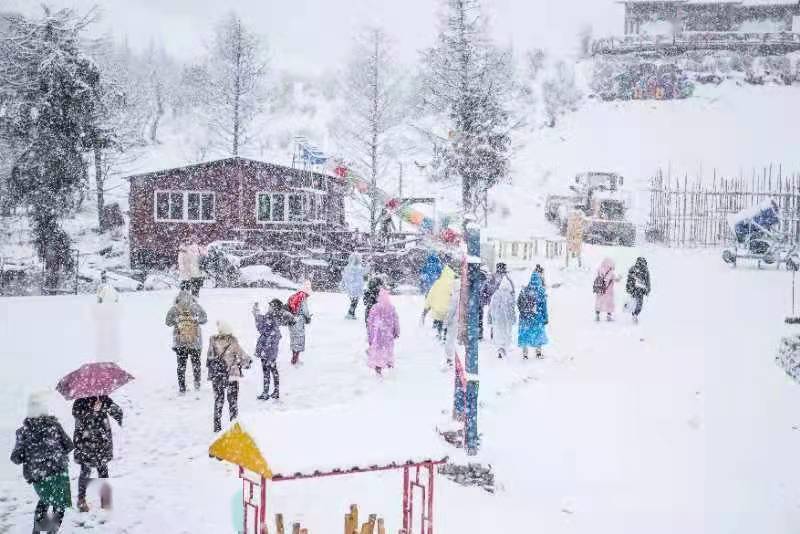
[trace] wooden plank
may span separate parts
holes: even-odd
[[[346,515],[345,513],[344,530],[344,534],[352,534],[355,528],[354,527],[355,523],[353,521],[352,515],[351,513],[347,513]]]
[[[284,521],[283,515],[279,513],[275,515],[276,534],[285,534]]]
[[[383,518],[378,518],[377,523],[377,534],[386,534],[386,532]]]
[[[368,521],[363,524],[361,530],[360,534],[374,534],[375,526],[377,519],[377,514],[370,514]]]
[[[352,517],[352,525],[351,530],[346,534],[351,534],[358,529],[359,521],[359,513],[357,504],[351,504],[350,509],[350,513]]]
[[[301,524],[299,523],[294,523],[292,529],[292,534],[300,534],[301,528]]]

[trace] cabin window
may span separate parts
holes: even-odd
[[[312,192],[292,193],[275,193],[263,192],[256,195],[256,214],[257,222],[265,223],[272,222],[279,222],[302,223],[319,222],[324,220],[324,195]]]
[[[257,222],[285,222],[285,195],[281,193],[259,193],[257,197]]]
[[[303,221],[303,196],[298,194],[292,194],[288,196],[289,200],[288,219],[291,222],[299,222]]]
[[[187,217],[189,221],[210,221],[214,220],[214,193],[187,192]]]
[[[187,191],[156,191],[155,196],[155,220],[162,221],[212,222],[215,220],[215,194],[211,192]]]

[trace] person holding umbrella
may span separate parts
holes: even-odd
[[[88,485],[93,469],[97,471],[99,478],[108,478],[108,462],[113,459],[113,446],[112,433],[109,417],[113,418],[122,427],[123,411],[108,395],[134,378],[116,364],[109,362],[97,362],[84,365],[60,379],[56,389],[68,400],[74,400],[72,411],[75,421],[73,440],[75,448],[74,460],[81,467],[78,485],[78,507],[81,512],[89,511],[85,498]]]
[[[113,444],[112,433],[109,417],[113,418],[121,427],[123,415],[121,408],[107,395],[101,395],[78,399],[74,401],[72,411],[75,421],[75,428],[73,440],[75,445],[74,460],[80,467],[80,473],[78,485],[78,509],[82,512],[90,511],[85,498],[88,485],[93,469],[97,471],[98,477],[104,479],[109,477],[108,462],[113,459]]]
[[[10,458],[12,462],[23,466],[23,475],[26,481],[33,485],[39,499],[35,510],[33,532],[45,531],[54,533],[58,531],[63,520],[66,508],[71,506],[71,495],[68,468],[68,454],[75,447],[56,417],[50,415],[44,394],[34,394],[29,397],[28,412],[22,427],[16,431],[16,442]],[[48,519],[48,510],[52,507],[52,516]]]

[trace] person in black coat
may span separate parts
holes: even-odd
[[[28,483],[33,485],[39,499],[35,510],[33,532],[57,532],[63,520],[65,509],[71,505],[71,499],[68,469],[68,454],[73,448],[73,444],[56,417],[48,414],[44,395],[32,395],[29,400],[28,415],[23,422],[23,426],[16,431],[16,442],[10,458],[13,463],[23,465],[23,476]],[[52,518],[48,518],[48,510],[52,507],[53,511]]]
[[[371,309],[377,302],[378,295],[381,288],[385,287],[386,285],[382,275],[379,274],[370,278],[364,293],[363,299],[365,310],[365,323],[367,320]]]
[[[626,292],[630,295],[633,300],[633,310],[631,311],[634,321],[638,323],[638,317],[642,310],[644,297],[650,294],[651,288],[650,275],[646,259],[642,257],[639,257],[629,271],[626,283]]]
[[[80,511],[88,511],[85,496],[92,469],[96,469],[99,478],[108,478],[108,462],[113,459],[113,443],[111,427],[109,417],[113,418],[121,427],[123,414],[120,407],[108,396],[101,396],[78,399],[74,402],[72,411],[75,421],[74,441],[75,447],[74,458],[76,463],[81,467],[78,488],[78,506]]]

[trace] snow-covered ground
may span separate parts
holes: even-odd
[[[593,322],[590,270],[546,268],[551,297],[551,345],[544,361],[522,361],[518,354],[499,362],[488,342],[481,346],[480,426],[484,442],[478,460],[494,465],[499,489],[495,495],[439,478],[436,520],[439,533],[535,532],[560,533],[791,533],[800,522],[800,468],[797,460],[800,390],[772,362],[790,303],[790,277],[785,271],[724,266],[716,253],[590,248],[587,260],[593,268],[604,253],[613,256],[623,272],[641,252],[649,258],[654,291],[638,327],[622,316],[614,323]],[[116,509],[109,515],[68,513],[65,532],[82,532],[81,524],[97,532],[134,533],[231,532],[231,501],[239,485],[234,468],[210,459],[212,395],[206,383],[198,396],[176,397],[175,362],[163,318],[174,294],[169,291],[122,295],[122,365],[138,378],[114,396],[126,412],[123,428],[115,428],[116,460],[111,463]],[[257,402],[261,369],[252,368],[241,387],[241,413],[304,411],[337,406],[356,415],[404,404],[409,416],[429,421],[430,430],[449,413],[453,375],[442,370],[442,351],[428,328],[419,327],[420,296],[394,296],[402,320],[396,370],[379,380],[365,366],[363,321],[344,321],[346,298],[339,294],[314,294],[310,302],[314,314],[304,366],[295,369],[288,366],[285,341],[281,350],[281,404]],[[0,379],[0,437],[9,451],[30,390],[53,386],[62,375],[92,357],[94,324],[91,319],[92,296],[7,298],[0,300],[0,332],[6,361]],[[384,474],[287,483],[274,485],[271,512],[281,512],[317,533],[339,532],[342,514],[353,501],[365,512],[382,514],[391,532],[397,531],[400,512],[400,475]],[[226,317],[249,349],[255,345],[255,331],[249,311],[253,301],[289,295],[281,290],[205,290],[201,297],[211,322]],[[0,532],[29,533],[35,496],[16,466],[0,461]],[[349,431],[361,434],[364,450],[381,449],[382,436],[370,433],[370,420],[356,419]],[[73,428],[68,404],[53,395],[53,403],[68,432]],[[314,463],[324,462],[327,443],[318,443]],[[518,288],[529,273],[515,273]],[[452,457],[465,461],[455,448]],[[77,472],[72,465],[73,491]]]

